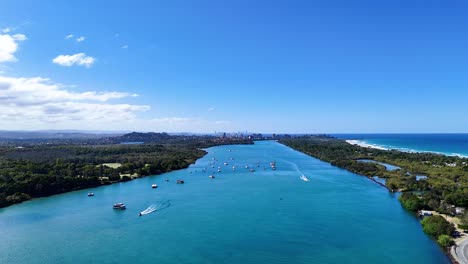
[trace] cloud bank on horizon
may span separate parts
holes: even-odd
[[[11,130],[20,129],[25,130],[48,129],[91,129],[114,130],[133,130],[150,131],[154,130],[175,131],[189,131],[195,127],[210,126],[210,122],[200,118],[170,117],[140,118],[137,113],[150,111],[151,105],[116,103],[112,101],[138,97],[136,93],[112,91],[108,92],[88,91],[77,92],[72,90],[74,86],[57,83],[48,78],[40,77],[21,77],[5,76],[5,72],[0,71],[0,124],[4,129]],[[18,62],[15,56],[19,49],[20,43],[28,39],[25,34],[12,34],[13,28],[5,28],[0,30],[0,66],[4,66],[4,63]],[[71,55],[61,54],[52,59],[53,63],[64,67],[79,66],[90,68],[97,59],[82,52]],[[82,36],[76,38],[73,34],[65,35],[65,39],[73,39],[77,42],[83,42],[86,38]],[[222,122],[226,125],[230,122],[217,120],[215,124]],[[120,48],[127,49],[129,45],[124,45]]]

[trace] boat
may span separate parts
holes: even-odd
[[[180,180],[180,179],[175,182],[178,184],[184,184],[184,180]]]
[[[228,165],[228,162],[225,162],[222,164],[227,165]]]
[[[165,179],[166,182],[169,182],[169,179]]]
[[[255,169],[251,169],[248,171],[252,172],[255,172]]]
[[[157,188],[159,186],[156,184],[152,184],[151,187],[153,188]]]
[[[311,181],[304,175],[301,175],[300,178],[301,180],[309,182],[307,181]]]
[[[94,196],[94,193],[90,192],[86,195],[90,196]]]
[[[216,177],[213,175],[209,175],[209,178],[214,179]]]
[[[113,205],[113,209],[125,210],[126,208],[125,204],[123,203],[117,203]]]

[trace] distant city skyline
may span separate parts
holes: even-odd
[[[5,0],[0,11],[0,125],[2,130],[78,130],[206,133],[247,131],[255,133],[404,133],[468,132],[466,117],[468,110],[468,3],[464,1],[333,1],[98,1],[53,1]]]

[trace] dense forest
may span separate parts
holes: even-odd
[[[281,140],[280,142],[293,148],[339,167],[369,177],[376,176],[386,178],[386,186],[393,191],[411,192],[418,195],[404,195],[401,200],[403,205],[408,204],[410,210],[431,209],[444,213],[455,214],[455,206],[468,207],[468,159],[431,153],[410,153],[393,150],[382,150],[362,147],[349,144],[343,140],[324,136],[306,136],[302,137]],[[369,159],[398,166],[401,168],[392,172],[379,164],[359,161],[359,159]],[[417,180],[416,175],[428,176],[423,180]],[[413,200],[406,202],[407,197]]]
[[[203,148],[225,144],[251,144],[250,140],[238,139],[225,139],[207,136],[171,136],[165,133],[132,133],[122,136],[88,140],[85,145],[81,140],[67,139],[68,145],[54,139],[47,140],[18,142],[0,147],[0,208],[36,197],[40,197],[122,181],[126,181],[136,178],[149,175],[155,175],[174,170],[185,168],[207,153],[200,148]],[[137,144],[119,144],[123,142],[140,142]]]

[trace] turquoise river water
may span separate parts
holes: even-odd
[[[417,218],[401,208],[396,196],[368,179],[337,168],[272,141],[264,141],[249,145],[223,146],[208,149],[208,154],[186,169],[118,184],[37,199],[0,210],[0,263],[245,263],[449,263],[447,258],[434,242],[423,233]],[[157,205],[164,201],[169,201],[170,207],[139,217],[138,214],[152,204]],[[128,210],[112,210],[112,204],[124,201]],[[272,170],[268,164],[276,160],[276,170]],[[299,179],[302,174],[310,178],[309,182]],[[176,179],[184,179],[186,184],[176,184]],[[152,183],[159,184],[157,189],[150,188]],[[94,197],[86,196],[89,191],[94,192]],[[209,179],[210,174],[216,175],[216,179]],[[217,162],[212,169],[213,157]],[[246,165],[256,170],[250,172]]]

